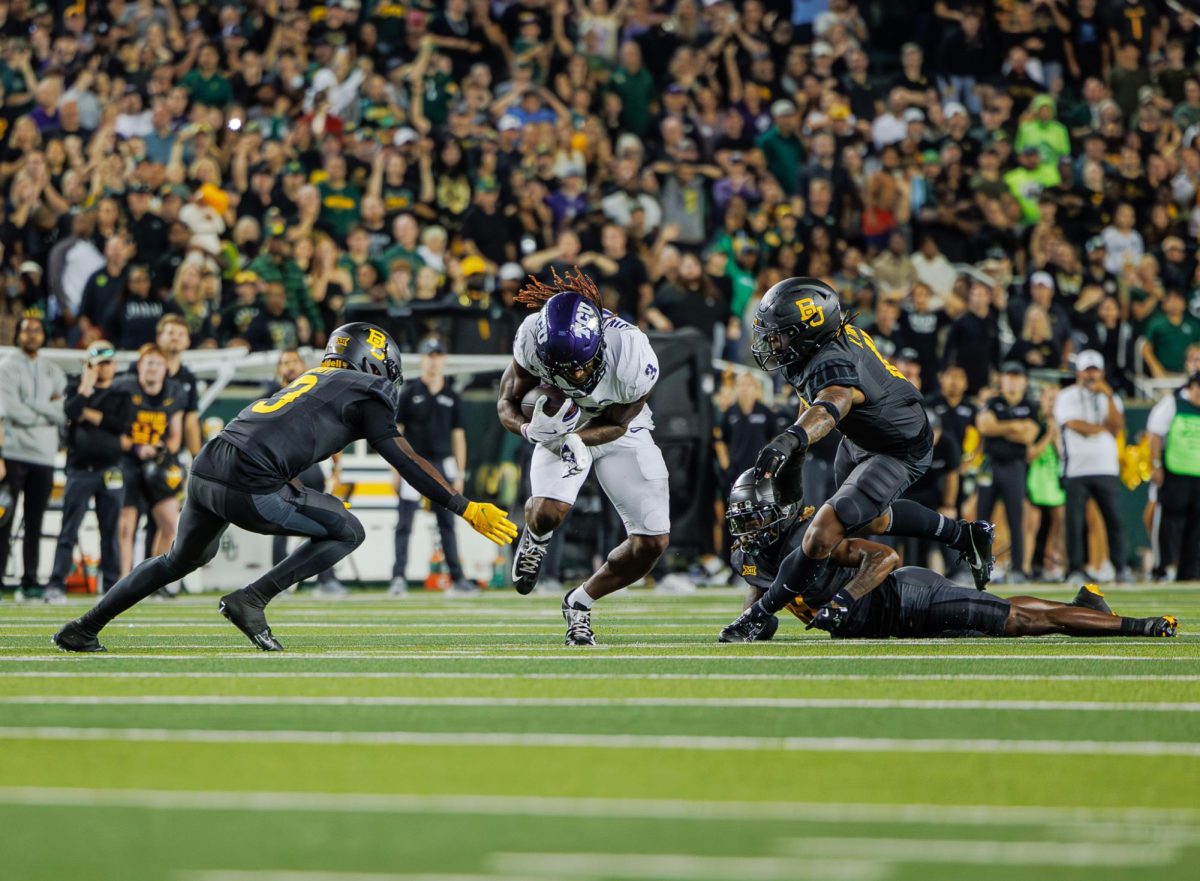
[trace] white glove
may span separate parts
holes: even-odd
[[[543,413],[547,397],[543,396],[537,400],[530,422],[524,424],[522,431],[528,441],[535,444],[545,444],[554,442],[574,430],[580,419],[581,410],[568,402],[562,406],[557,414],[551,416]],[[565,415],[573,408],[573,412],[570,416]]]
[[[564,467],[562,477],[567,478],[589,471],[592,463],[592,454],[589,447],[585,445],[579,435],[574,433],[569,433],[563,438],[559,454]]]

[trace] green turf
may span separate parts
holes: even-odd
[[[714,633],[737,612],[738,598],[727,590],[674,598],[635,593],[600,604],[595,621],[603,646],[593,651],[562,648],[557,598],[500,594],[468,599],[419,595],[395,602],[372,598],[333,603],[285,596],[270,617],[288,653],[258,654],[217,615],[212,598],[145,604],[108,628],[106,656],[69,656],[49,649],[48,635],[81,608],[0,605],[0,878],[243,881],[563,879],[946,879],[1195,877],[1200,861],[1200,644],[1186,626],[1200,617],[1200,590],[1130,589],[1109,598],[1126,615],[1178,614],[1185,628],[1180,640],[1018,640],[836,642],[787,620],[773,645],[717,646]],[[1027,592],[1067,600],[1071,591],[1052,586]]]

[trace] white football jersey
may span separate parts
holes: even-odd
[[[603,323],[604,330],[606,370],[596,387],[588,396],[571,398],[583,412],[585,421],[613,404],[628,404],[639,400],[652,390],[658,378],[659,370],[657,359],[646,335],[634,325],[606,312]],[[556,385],[550,372],[536,354],[536,328],[538,313],[533,313],[523,322],[517,332],[514,344],[514,358],[517,364],[549,385]],[[654,429],[651,409],[647,403],[630,424],[630,430]]]

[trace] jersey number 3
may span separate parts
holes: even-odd
[[[251,408],[253,412],[261,414],[273,414],[289,405],[302,395],[310,391],[317,385],[319,377],[314,373],[309,372],[302,375],[268,399],[257,402]]]

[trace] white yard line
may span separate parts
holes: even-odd
[[[1147,844],[1094,842],[981,840],[975,839],[951,840],[823,836],[792,839],[783,843],[787,852],[799,857],[807,853],[850,853],[853,859],[877,860],[884,863],[927,864],[965,864],[995,866],[1069,866],[1074,867],[1115,866],[1132,867],[1169,865],[1178,859],[1178,847],[1159,842],[1149,848]]]
[[[1093,654],[1082,652],[1075,654],[1005,653],[981,654],[876,654],[868,651],[875,646],[866,643],[846,646],[847,652],[842,654],[806,650],[812,648],[830,649],[830,643],[813,640],[816,646],[790,645],[805,651],[788,653],[767,649],[761,654],[741,654],[717,649],[705,654],[680,654],[664,652],[656,654],[616,654],[618,650],[645,646],[610,646],[568,650],[558,646],[548,647],[544,653],[519,655],[474,650],[434,651],[416,647],[411,651],[384,649],[376,651],[297,651],[263,654],[249,648],[203,655],[148,652],[140,650],[152,648],[183,648],[177,645],[130,647],[127,653],[71,654],[64,652],[28,655],[0,655],[0,662],[54,662],[97,663],[126,661],[197,660],[240,660],[258,663],[316,660],[455,660],[478,661],[582,661],[586,662],[633,661],[715,660],[733,662],[763,662],[777,664],[783,661],[927,661],[950,662],[1053,660],[1081,662],[1102,661],[1174,663],[1200,662],[1198,657],[1165,655]],[[1130,649],[1159,647],[1157,643],[1130,644]],[[198,648],[230,648],[225,643]],[[668,651],[670,645],[655,646]],[[868,650],[854,654],[855,648]],[[537,647],[521,646],[526,651]],[[682,644],[679,648],[694,648]]]
[[[185,743],[410,746],[459,747],[512,747],[723,751],[850,752],[875,753],[973,753],[1044,754],[1200,757],[1200,743],[1161,741],[1119,741],[815,737],[782,737],[541,733],[499,732],[347,731],[121,728],[49,726],[0,726],[0,739]]]
[[[756,856],[722,857],[679,854],[547,853],[499,853],[491,855],[489,862],[498,872],[530,878],[553,879],[653,879],[657,881],[794,881],[873,881],[884,877],[887,873],[883,861],[861,860],[854,857],[828,859],[825,850],[820,857],[804,859]]]
[[[891,804],[881,803],[764,802],[487,795],[423,795],[356,793],[225,791],[35,787],[0,787],[0,804],[42,806],[121,808],[177,810],[235,810],[297,812],[516,815],[524,816],[715,821],[794,821],[799,818],[835,822],[925,824],[961,826],[1015,826],[1139,824],[1189,830],[1200,820],[1200,810],[1184,808],[1125,807]]]
[[[69,706],[221,706],[454,707],[574,707],[752,709],[839,709],[872,710],[1083,712],[1121,712],[1200,713],[1200,702],[1068,701],[1007,700],[851,699],[834,698],[740,697],[516,697],[324,696],[273,695],[180,695],[76,696],[42,695],[0,696],[0,705]]]
[[[704,681],[708,680],[770,682],[788,681],[786,674],[718,674],[654,673],[555,673],[521,672],[379,671],[241,671],[235,672],[167,671],[0,671],[0,679],[179,679],[228,680],[232,675],[240,679],[269,679],[460,680],[554,680]],[[1046,674],[856,674],[821,673],[819,681],[886,681],[1105,682],[1200,682],[1200,674]]]
[[[506,876],[494,874],[386,873],[375,873],[332,871],[264,870],[202,870],[178,872],[173,876],[184,881],[529,881],[524,876]]]

